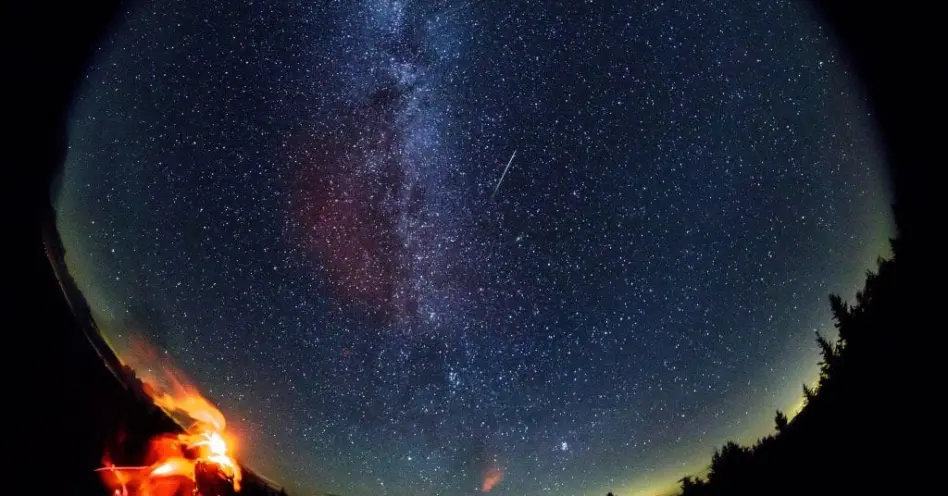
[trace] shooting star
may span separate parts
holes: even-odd
[[[507,163],[503,172],[491,196],[491,200],[493,200],[497,193],[501,184],[505,177],[509,169],[516,154],[516,150],[515,150]]]

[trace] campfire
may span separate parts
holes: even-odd
[[[219,490],[211,488],[226,484],[236,492],[240,491],[241,469],[233,457],[234,439],[226,433],[226,423],[223,414],[200,394],[195,388],[184,385],[172,373],[167,372],[170,391],[159,392],[151,383],[145,383],[145,391],[157,405],[185,426],[185,432],[176,434],[161,434],[151,439],[144,462],[141,466],[116,466],[107,454],[103,460],[103,466],[98,471],[115,496],[160,496],[195,495],[210,496],[218,494]]]

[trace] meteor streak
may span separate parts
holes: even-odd
[[[491,196],[491,200],[493,200],[497,193],[501,184],[509,169],[516,154],[516,150],[515,150],[507,163],[503,172]]]

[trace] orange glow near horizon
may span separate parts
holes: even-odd
[[[501,467],[494,462],[487,470],[484,475],[482,484],[481,491],[485,493],[489,492],[504,479],[504,473]]]

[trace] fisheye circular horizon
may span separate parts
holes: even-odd
[[[388,495],[451,494],[635,494],[663,489],[702,465],[722,441],[759,436],[771,430],[774,409],[792,410],[800,401],[800,385],[816,377],[813,330],[830,331],[827,294],[850,295],[877,257],[886,253],[893,222],[882,154],[869,111],[841,55],[816,17],[796,2],[675,4],[590,2],[546,3],[373,1],[310,2],[281,1],[133,4],[98,53],[73,110],[68,155],[55,208],[69,268],[109,343],[138,371],[159,365],[137,347],[145,341],[183,369],[241,432],[240,459],[295,494]]]

